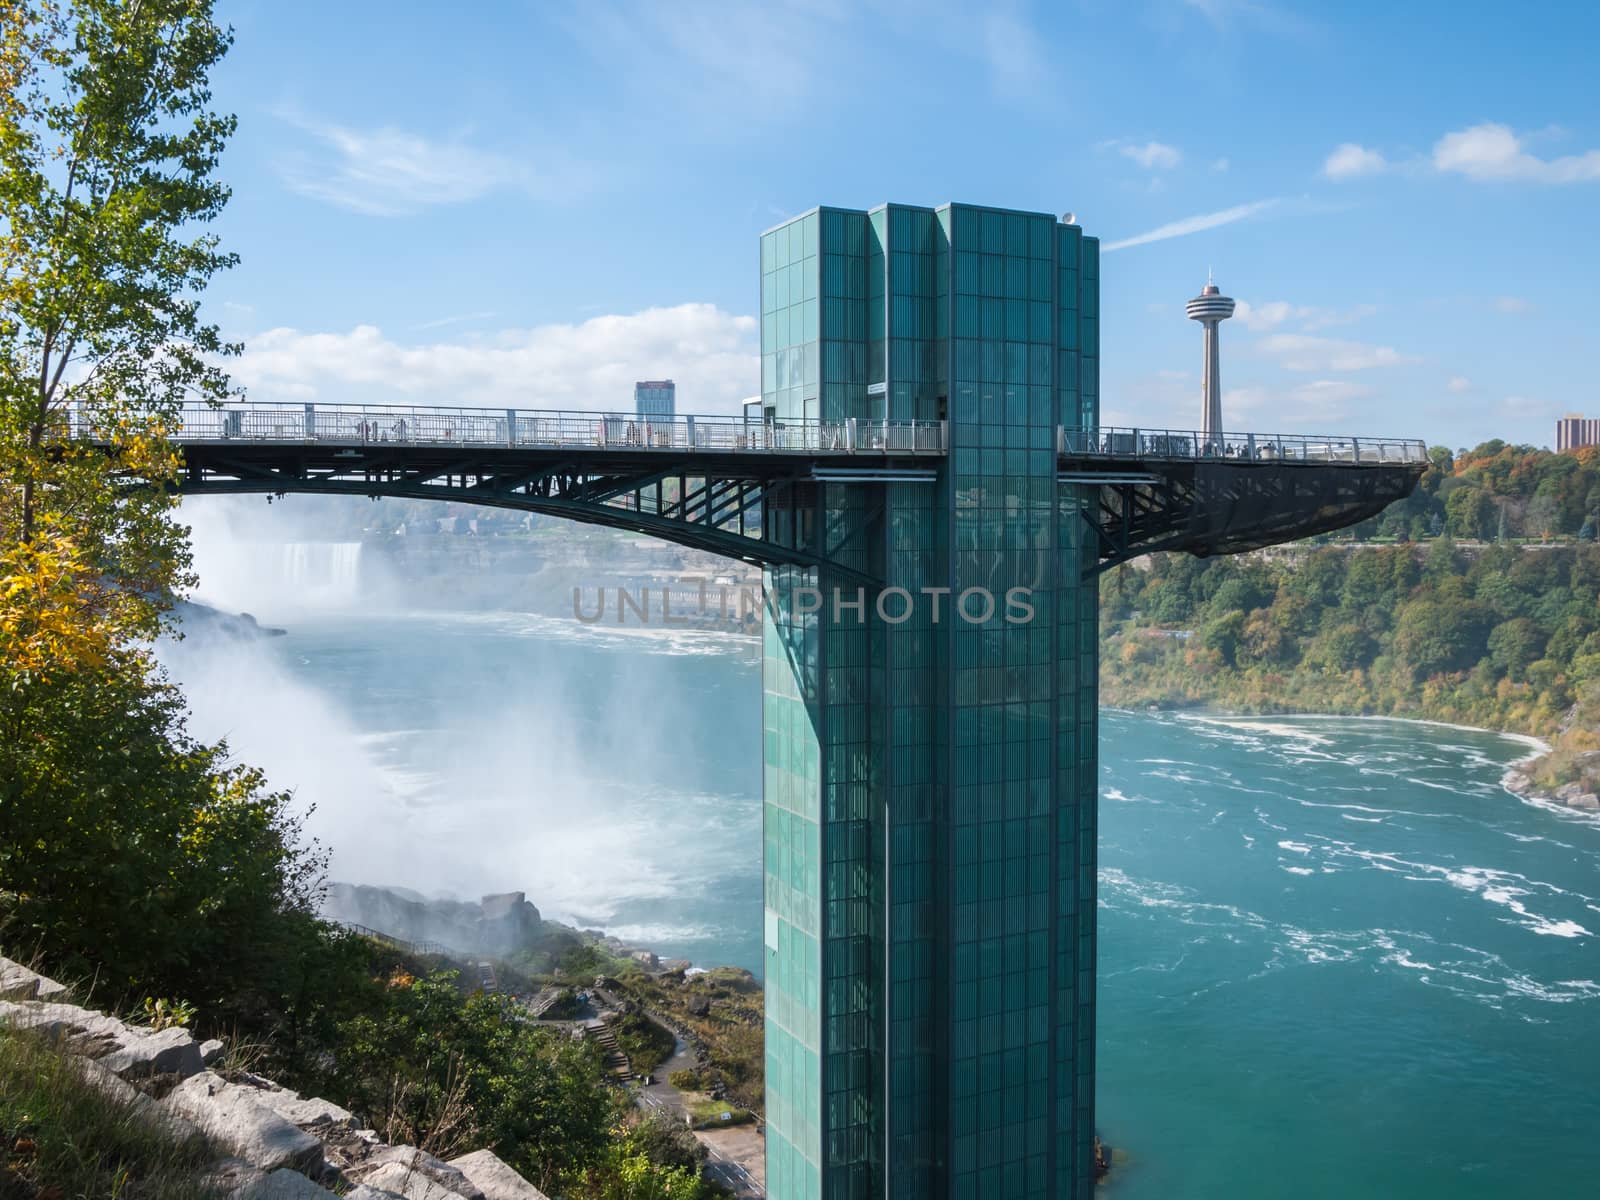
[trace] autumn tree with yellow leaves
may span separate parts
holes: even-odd
[[[188,577],[188,553],[169,487],[179,461],[167,436],[184,400],[223,398],[229,381],[217,362],[234,349],[200,316],[198,297],[214,274],[235,262],[207,229],[229,196],[213,173],[235,118],[212,111],[208,74],[230,45],[231,34],[214,21],[209,0],[0,0],[0,579],[0,657],[13,684],[95,666],[156,633],[160,613]]]
[[[230,385],[219,364],[234,349],[200,316],[199,297],[214,274],[234,264],[208,228],[229,196],[214,172],[235,118],[213,111],[208,76],[232,42],[206,0],[0,0],[0,941],[123,989],[158,987],[219,1010],[239,997],[238,980],[271,959],[269,945],[295,920],[306,921],[321,859],[301,844],[288,796],[266,792],[261,777],[187,735],[182,697],[160,674],[148,650],[174,597],[189,580],[189,555],[172,488],[181,461],[169,437],[185,401],[222,399]]]

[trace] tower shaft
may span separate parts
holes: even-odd
[[[1201,431],[1207,441],[1223,434],[1222,422],[1219,347],[1219,322],[1215,320],[1203,321],[1203,363]]]

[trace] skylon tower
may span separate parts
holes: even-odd
[[[1219,351],[1219,324],[1234,314],[1236,301],[1222,295],[1212,279],[1207,282],[1200,295],[1186,302],[1187,317],[1202,323],[1204,334],[1202,381],[1202,410],[1200,431],[1207,440],[1218,438],[1225,432],[1222,420]]]

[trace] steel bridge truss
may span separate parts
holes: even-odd
[[[1189,464],[1159,463],[1150,469],[1113,474],[1102,471],[1062,470],[1060,481],[1085,485],[1081,511],[1097,542],[1096,574],[1140,555],[1163,551],[1184,551],[1201,557],[1244,552],[1346,527],[1382,512],[1389,504],[1410,494],[1422,472],[1414,465],[1385,464],[1366,466],[1210,462]]]
[[[538,513],[641,533],[753,564],[825,567],[870,586],[878,582],[877,556],[865,547],[840,543],[841,528],[867,543],[888,482],[937,485],[940,459],[812,453],[709,453],[699,449],[489,447],[391,442],[363,444],[227,440],[182,442],[186,462],[179,490],[186,494],[253,493],[280,496],[292,493],[445,500]],[[1137,556],[1160,551],[1184,551],[1200,556],[1242,552],[1352,525],[1410,493],[1424,468],[1416,462],[1334,462],[1171,459],[1133,452],[1124,456],[1063,454],[1057,468],[1061,484],[1077,485],[1081,518],[1090,526],[1096,573]],[[823,490],[840,485],[867,490],[843,524],[827,521]]]
[[[612,455],[474,451],[389,443],[359,450],[232,443],[185,443],[185,466],[178,489],[183,495],[262,494],[279,498],[291,493],[443,500],[543,514],[652,535],[679,544],[756,564],[835,565],[826,548],[827,534],[813,519],[816,479],[810,459],[663,455],[660,451]],[[932,482],[932,472],[884,464],[859,472],[863,481],[910,480]],[[852,471],[836,470],[826,476],[835,482],[853,479]]]

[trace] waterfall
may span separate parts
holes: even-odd
[[[357,598],[359,586],[359,564],[362,546],[360,542],[296,542],[278,545],[278,574],[283,584],[288,585],[301,603],[316,607],[338,606],[353,603]]]

